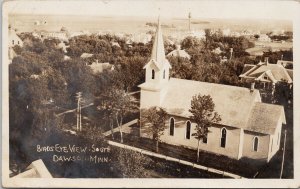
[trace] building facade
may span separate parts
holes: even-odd
[[[159,22],[157,29],[150,60],[144,67],[146,75],[145,82],[139,86],[141,90],[140,108],[141,110],[156,106],[164,108],[167,112],[169,117],[165,124],[165,130],[161,138],[163,142],[188,148],[197,149],[198,142],[192,135],[195,131],[196,124],[190,119],[191,113],[189,112],[192,97],[199,94],[204,95],[210,95],[215,103],[215,110],[220,115],[222,120],[209,129],[208,138],[200,142],[200,149],[209,152],[224,155],[235,159],[246,158],[269,161],[278,150],[281,136],[282,124],[285,124],[285,114],[282,106],[267,104],[261,102],[260,94],[258,90],[250,90],[246,88],[180,79],[168,77],[171,66],[165,56],[162,33]],[[152,137],[143,130],[151,124],[145,124],[141,129],[142,137]]]

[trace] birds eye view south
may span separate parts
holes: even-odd
[[[224,2],[224,7],[213,8],[219,1],[213,3],[188,1],[186,6],[180,1],[175,5],[176,1],[159,1],[143,13],[136,9],[150,4],[145,2],[133,9],[123,10],[114,1],[95,2],[95,7],[90,6],[90,13],[59,14],[58,10],[42,14],[38,9],[46,10],[46,6],[32,3],[34,8],[19,12],[13,9],[9,13],[6,27],[7,33],[7,44],[4,61],[8,69],[8,138],[9,148],[7,166],[9,170],[9,179],[30,178],[145,178],[250,179],[294,179],[294,150],[293,45],[294,35],[292,18],[258,18],[273,10],[270,5],[267,11],[253,17],[250,10],[240,17],[212,16],[202,7],[206,6],[225,15],[231,7]],[[56,4],[49,1],[49,8]],[[105,14],[105,6],[107,8],[110,14]],[[29,10],[38,10],[34,15]],[[167,14],[166,4],[171,10]],[[100,13],[96,13],[97,5]],[[262,6],[258,6],[258,10],[262,10]],[[21,7],[16,4],[16,10]]]

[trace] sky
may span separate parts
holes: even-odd
[[[191,12],[193,18],[239,18],[243,19],[251,18],[255,19],[259,18],[268,19],[278,19],[289,20],[295,16],[297,8],[299,8],[299,1],[285,0],[220,0],[209,1],[207,0],[130,0],[62,0],[25,0],[27,1],[14,0],[4,3],[4,8],[8,12],[14,14],[43,14],[66,15],[84,15],[107,16],[129,16],[152,17],[159,15],[166,18],[186,18],[189,12]]]

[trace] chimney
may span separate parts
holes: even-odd
[[[250,92],[252,93],[254,91],[255,87],[255,82],[252,82],[250,88]]]
[[[268,61],[269,57],[265,57],[265,62],[267,66],[269,63]]]

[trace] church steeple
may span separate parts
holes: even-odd
[[[160,18],[158,18],[158,22],[156,32],[154,39],[153,44],[150,60],[144,67],[146,75],[145,76],[145,83],[138,86],[141,88],[141,101],[140,103],[141,109],[150,107],[155,106],[160,106],[167,92],[169,80],[169,70],[171,67],[169,61],[166,59],[162,31],[160,22]]]
[[[151,60],[153,60],[157,63],[159,67],[167,61],[165,55],[165,51],[164,46],[163,37],[161,29],[160,17],[158,17],[158,21],[157,25],[156,34],[153,43],[152,51],[151,56]]]
[[[144,66],[144,69],[146,69],[146,82],[152,82],[158,83],[165,82],[168,80],[169,76],[169,70],[171,67],[169,62],[166,58],[165,53],[164,44],[161,26],[160,18],[159,16],[158,20],[155,37],[154,38],[152,50],[150,59],[148,63]]]

